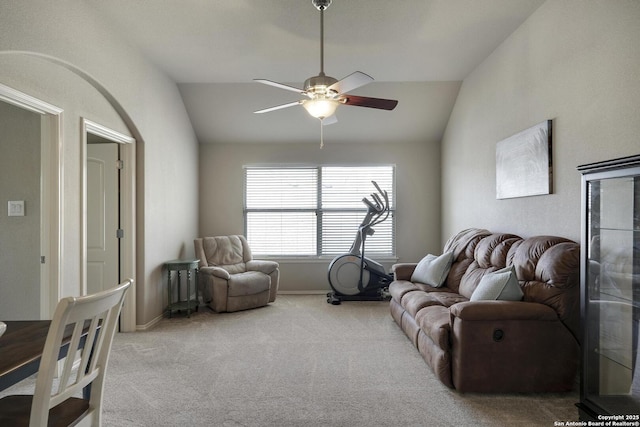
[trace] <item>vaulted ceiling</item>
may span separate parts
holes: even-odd
[[[320,123],[299,106],[262,114],[252,114],[256,110],[298,100],[296,93],[252,82],[256,78],[263,78],[302,88],[303,81],[320,72],[320,13],[309,0],[84,0],[95,8],[97,14],[177,83],[200,143],[286,142],[318,142]],[[334,0],[324,14],[325,40],[324,73],[339,79],[357,70],[371,75],[376,81],[353,91],[357,95],[396,99],[400,102],[393,112],[342,105],[337,111],[338,123],[325,127],[325,140],[340,142],[438,142],[442,136],[462,80],[542,4],[545,0]]]

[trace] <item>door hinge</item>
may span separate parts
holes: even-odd
[[[116,163],[116,167],[118,170],[122,170],[124,168],[124,164],[123,160],[117,160]]]
[[[40,259],[41,264],[45,264],[46,261],[45,256],[41,256]]]
[[[124,231],[123,229],[120,229],[116,230],[116,237],[119,238],[119,239],[124,237]]]

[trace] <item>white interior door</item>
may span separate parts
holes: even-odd
[[[118,143],[96,143],[87,145],[87,195],[87,293],[91,294],[117,285],[119,281],[119,246],[117,232],[119,225],[118,172]]]

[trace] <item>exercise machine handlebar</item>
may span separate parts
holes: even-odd
[[[378,193],[373,193],[370,195],[374,202],[365,197],[361,200],[367,207],[367,213],[359,227],[356,237],[349,251],[350,255],[361,256],[361,250],[367,235],[374,235],[374,230],[372,227],[382,222],[388,218],[389,214],[389,201],[387,192],[381,189],[375,181],[371,181]]]

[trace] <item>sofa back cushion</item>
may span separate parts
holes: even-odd
[[[509,250],[514,243],[521,241],[520,237],[512,234],[502,233],[494,233],[482,237],[473,247],[473,256],[471,260],[468,264],[463,274],[460,278],[457,292],[465,297],[470,299],[475,290],[485,274],[493,272],[502,269],[507,266],[507,258]]]
[[[474,260],[474,256],[476,245],[485,237],[491,235],[489,231],[484,229],[470,228],[462,231],[451,237],[445,244],[443,253],[449,252],[453,252],[453,262],[450,268],[445,285],[448,288],[457,293],[459,292],[460,283],[469,266]]]
[[[575,337],[579,340],[579,282],[580,248],[578,243],[564,238],[553,236],[535,236],[526,239],[512,246],[508,254],[507,263],[514,266],[521,287],[524,293],[523,301],[541,303],[552,307],[566,326],[571,330]]]

